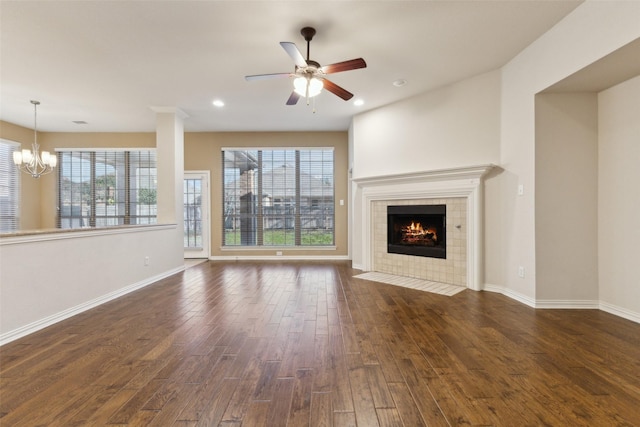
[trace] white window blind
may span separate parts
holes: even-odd
[[[157,182],[156,155],[154,150],[122,150],[78,151],[59,151],[58,156],[58,228],[100,227],[137,224],[150,224],[156,222],[157,208],[156,200]]]
[[[18,231],[19,227],[20,174],[20,172],[15,166],[13,162],[13,152],[20,149],[20,144],[12,141],[0,139],[0,232],[5,233]]]
[[[227,150],[222,151],[223,173],[223,246],[334,246],[334,149],[321,148],[283,149]]]

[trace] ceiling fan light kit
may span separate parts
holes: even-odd
[[[291,42],[280,42],[280,44],[293,61],[295,65],[295,69],[293,73],[276,73],[244,76],[247,81],[261,80],[274,78],[291,77],[295,77],[293,82],[294,89],[286,103],[288,105],[296,105],[300,97],[305,97],[307,100],[320,94],[324,88],[325,89],[346,101],[352,98],[353,94],[329,80],[324,75],[362,68],[366,68],[366,63],[363,58],[359,58],[323,66],[309,58],[310,47],[310,43],[313,37],[317,33],[315,29],[311,27],[305,27],[301,29],[301,33],[307,43],[307,55],[306,60],[302,55],[295,44]]]
[[[299,77],[295,78],[294,83],[294,91],[300,95],[307,98],[314,97],[320,94],[324,86],[322,80],[312,77],[306,76],[308,77]]]

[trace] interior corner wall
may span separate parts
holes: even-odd
[[[500,192],[494,199],[495,207],[504,210],[498,214],[505,221],[488,224],[485,235],[501,236],[502,240],[492,244],[494,250],[503,256],[499,259],[495,256],[486,270],[505,282],[496,284],[505,289],[505,293],[535,303],[536,292],[535,177],[535,95],[557,82],[584,68],[619,48],[640,37],[640,2],[602,2],[587,0],[546,33],[530,45],[502,68],[500,158],[501,173],[490,185]],[[485,216],[493,215],[492,207],[487,205]],[[519,277],[519,266],[524,268],[525,277]],[[518,194],[518,185],[523,185],[523,195]]]
[[[350,150],[353,160],[351,178],[382,176],[392,174],[418,172],[495,163],[499,161],[500,71],[486,73],[386,106],[355,116],[350,131]],[[363,265],[362,236],[358,235],[360,227],[352,227],[351,232],[351,256],[354,268]],[[354,184],[351,188],[351,223],[360,223],[363,209],[359,204],[362,195]]]
[[[537,303],[572,305],[597,305],[598,295],[598,190],[598,133],[597,128],[598,116],[597,95],[593,93],[566,93],[560,94],[541,94],[536,96],[535,111],[535,187],[536,297]]]
[[[638,247],[640,240],[640,192],[637,187],[640,182],[640,122],[638,114],[640,110],[640,75],[604,91],[598,94],[599,179],[598,184],[599,201],[598,205],[599,225],[598,229],[599,249],[599,272],[600,302],[604,309],[613,312],[632,312],[637,316],[640,311],[640,289],[637,269],[640,264],[640,251]]]

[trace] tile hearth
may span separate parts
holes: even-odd
[[[452,296],[466,289],[466,287],[431,281],[412,278],[377,272],[370,272],[352,276],[355,278],[373,281],[387,284],[397,286],[414,289],[427,292],[435,293],[441,295]]]

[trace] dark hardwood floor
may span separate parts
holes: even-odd
[[[640,325],[597,310],[535,310],[498,294],[466,290],[449,297],[351,278],[360,271],[350,269],[347,263],[205,262],[153,285],[8,344],[0,348],[0,426],[98,426],[102,425],[221,426],[455,426],[636,426],[640,425]]]

